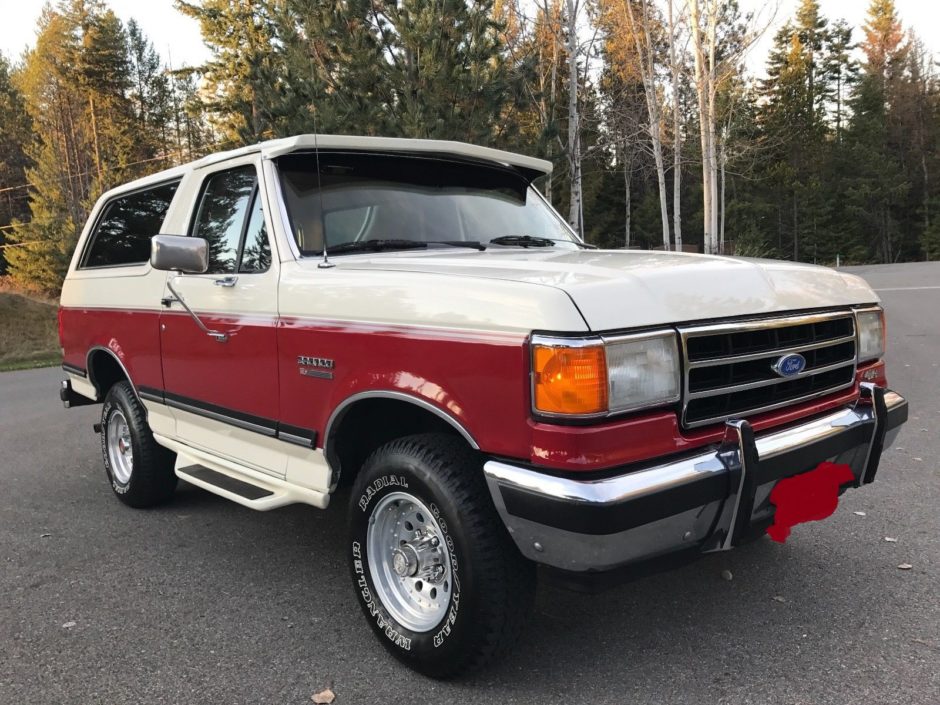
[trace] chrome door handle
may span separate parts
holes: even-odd
[[[174,296],[175,300],[179,302],[191,317],[201,331],[218,342],[223,343],[227,342],[229,338],[228,334],[209,329],[198,316],[189,306],[181,295],[174,287],[170,279],[167,278],[166,285]]]
[[[229,275],[219,279],[215,279],[213,283],[217,286],[228,287],[232,287],[236,284],[238,277],[233,275]]]

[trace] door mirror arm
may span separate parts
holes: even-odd
[[[179,302],[192,318],[199,328],[206,334],[218,342],[222,343],[227,342],[229,337],[227,334],[209,329],[189,306],[178,291],[173,286],[171,278],[168,278],[166,282],[168,288],[175,298],[175,300]],[[165,306],[169,306],[173,300],[166,298],[161,301]]]

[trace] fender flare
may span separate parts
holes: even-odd
[[[86,368],[89,380],[93,385],[101,401],[103,401],[103,395],[94,375],[94,369],[91,363],[93,355],[100,351],[105,353],[111,357],[118,365],[132,388],[134,394],[141,406],[146,409],[135,385],[126,367],[112,349],[99,345],[90,348],[86,354]]]
[[[337,426],[350,408],[357,402],[368,399],[388,399],[408,403],[431,413],[447,423],[475,450],[480,450],[480,446],[466,427],[450,414],[425,399],[415,395],[395,390],[373,390],[352,394],[341,401],[333,410],[330,415],[323,432],[323,453],[333,475],[332,486],[338,479],[340,469],[336,460],[332,455],[332,440]]]

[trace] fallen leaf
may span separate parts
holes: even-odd
[[[884,537],[885,542],[890,542],[894,543],[898,542],[898,539],[894,537],[889,537],[888,536]]]
[[[41,534],[40,538],[46,538],[51,537],[51,534],[49,533],[44,533],[42,534]]]
[[[776,595],[771,598],[775,601],[782,603],[785,603],[786,601],[784,597],[777,595]]]
[[[913,457],[913,460],[917,462],[923,462],[923,459],[919,457]]]
[[[726,569],[721,572],[721,576],[724,580],[729,581],[733,580],[733,575],[731,571]]]
[[[335,701],[335,693],[329,688],[324,690],[311,696],[311,701],[319,705],[329,705]]]
[[[70,621],[63,624],[62,625],[63,628],[69,629],[76,626],[76,622],[72,621]]]
[[[912,565],[908,563],[902,563],[897,566],[898,569],[904,570],[908,570],[912,569]]]
[[[862,511],[855,511],[854,514],[858,516],[866,516],[866,512]]]

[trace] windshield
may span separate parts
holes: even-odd
[[[368,251],[388,250],[476,243],[487,247],[494,238],[493,247],[526,246],[525,236],[550,241],[544,244],[569,248],[580,247],[569,228],[520,174],[508,168],[435,158],[357,153],[319,153],[320,177],[318,181],[316,155],[309,153],[286,155],[277,162],[292,232],[302,255],[322,254],[325,233],[328,250],[338,254]]]

